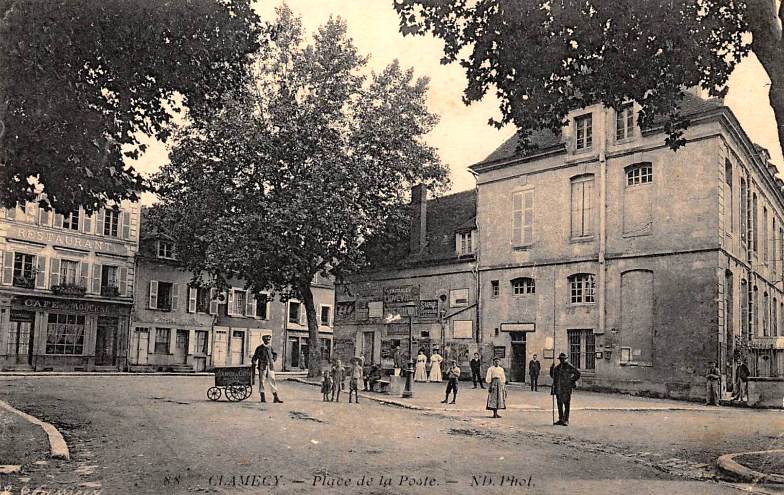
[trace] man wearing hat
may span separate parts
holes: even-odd
[[[568,426],[569,419],[570,403],[572,390],[575,386],[581,375],[579,371],[568,362],[568,356],[564,353],[560,353],[558,357],[560,364],[551,366],[550,371],[550,376],[553,381],[551,392],[556,398],[558,410],[559,420],[553,424],[557,425]]]
[[[271,336],[265,334],[262,338],[262,344],[257,346],[252,357],[252,367],[258,362],[260,402],[266,402],[265,395],[265,386],[268,384],[273,394],[275,404],[284,402],[278,398],[276,382],[273,367],[277,355],[272,348],[270,344]]]

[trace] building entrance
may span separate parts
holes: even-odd
[[[511,352],[510,375],[510,381],[515,382],[525,382],[526,352],[525,332],[511,332]]]
[[[19,311],[12,311],[9,329],[8,347],[7,352],[15,364],[23,364],[32,365],[34,330],[34,313]]]
[[[116,364],[117,338],[118,317],[99,317],[97,322],[95,356],[95,364],[98,366],[112,366]]]

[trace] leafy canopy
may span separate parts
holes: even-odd
[[[110,201],[133,200],[148,186],[138,172],[124,164],[124,158],[136,158],[146,150],[140,142],[141,133],[166,141],[178,111],[186,107],[195,122],[207,119],[226,92],[240,87],[246,79],[249,55],[259,50],[266,31],[248,0],[0,0],[0,115],[0,201],[7,206],[35,199],[42,186],[48,200],[42,204],[65,213],[81,205],[90,211]]]
[[[640,104],[639,125],[649,127],[657,114],[666,116],[667,143],[674,148],[684,143],[681,135],[688,124],[680,115],[679,107],[684,87],[701,86],[715,96],[723,96],[729,74],[750,48],[741,37],[747,29],[746,3],[720,0],[656,0],[634,1],[598,0],[396,0],[395,6],[400,18],[400,31],[405,34],[432,34],[445,42],[445,55],[441,63],[459,62],[466,71],[468,82],[464,94],[465,103],[479,100],[493,90],[500,100],[501,119],[490,123],[499,126],[512,122],[517,127],[523,148],[530,148],[529,138],[532,131],[545,128],[556,131],[561,128],[569,111],[599,102],[617,109],[630,99]]]

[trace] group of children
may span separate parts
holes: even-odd
[[[323,397],[323,401],[330,401],[339,402],[340,392],[344,389],[345,369],[340,359],[337,358],[333,360],[331,368],[323,370],[322,375],[322,384],[321,389]],[[363,383],[363,375],[362,358],[354,357],[351,361],[351,366],[349,370],[349,403],[352,403],[352,394],[354,399],[358,404],[358,392],[359,383]]]

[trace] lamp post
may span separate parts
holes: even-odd
[[[415,303],[409,302],[404,305],[405,310],[409,320],[408,345],[408,356],[409,356],[406,373],[405,387],[401,398],[412,398],[413,396],[412,384],[414,372],[413,347],[413,336],[412,325],[413,317],[416,311],[417,306]]]

